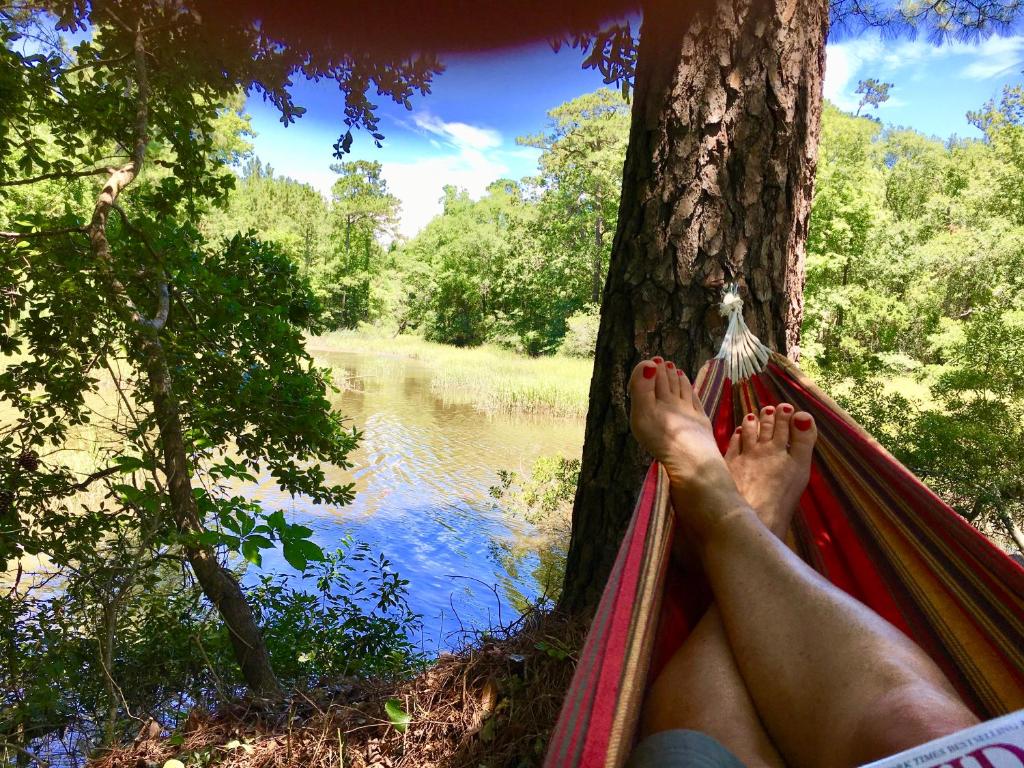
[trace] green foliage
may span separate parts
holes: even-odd
[[[856,115],[860,115],[861,109],[865,106],[869,106],[876,109],[889,98],[889,90],[893,87],[893,83],[882,82],[872,78],[859,81],[855,93],[862,95],[857,108]]]
[[[963,515],[986,530],[1012,535],[1024,519],[1024,491],[1019,480],[1019,465],[1024,454],[1022,368],[1024,224],[1022,94],[1021,88],[1007,88],[999,102],[992,101],[969,117],[984,134],[983,140],[940,142],[907,130],[883,130],[878,124],[826,106],[817,185],[809,236],[804,341],[805,364],[830,385],[865,426]]]
[[[231,237],[238,233],[254,233],[262,239],[275,243],[297,266],[302,277],[309,281],[318,302],[319,317],[329,329],[351,328],[377,317],[383,300],[377,286],[386,265],[386,255],[380,239],[394,236],[400,203],[387,189],[380,163],[361,160],[331,165],[340,178],[334,184],[330,203],[312,186],[274,175],[272,168],[253,158],[246,164],[236,188],[229,193],[219,208],[206,213],[201,229],[210,237]]]
[[[272,546],[298,571],[339,564],[309,539],[313,531],[246,497],[240,489],[260,481],[317,503],[341,506],[351,499],[352,487],[327,483],[324,464],[344,468],[359,435],[329,406],[330,377],[305,351],[304,336],[324,330],[323,311],[309,274],[325,250],[314,193],[301,185],[276,183],[269,169],[250,164],[237,198],[225,201],[237,178],[229,166],[248,157],[248,120],[239,113],[242,92],[262,92],[290,123],[305,111],[290,98],[291,74],[336,80],[345,92],[347,127],[365,127],[380,141],[367,87],[405,103],[414,89],[425,90],[436,68],[430,59],[358,61],[336,52],[329,59],[260,34],[250,24],[203,18],[182,7],[146,2],[90,4],[55,2],[0,11],[0,291],[0,560],[35,571],[0,602],[14,631],[6,634],[0,738],[22,746],[57,735],[70,723],[94,745],[115,738],[135,712],[171,712],[222,686],[237,690],[239,679],[228,654],[238,646],[212,610],[230,604],[260,639],[225,561],[258,563]],[[335,648],[352,641],[354,665],[367,669],[375,652],[382,667],[397,668],[406,646],[387,644],[405,629],[404,584],[380,562],[366,594],[383,595],[377,607],[363,612],[358,597],[326,596],[320,622],[335,622]],[[265,632],[294,619],[298,598],[277,593],[262,612]],[[222,579],[208,603],[190,580],[205,573]],[[282,211],[297,218],[260,240],[247,230],[282,219]],[[51,571],[56,591],[31,582],[42,575],[41,562]],[[339,141],[339,157],[353,141],[350,130]],[[60,31],[78,32],[72,46]]]
[[[225,627],[195,585],[183,584],[171,560],[148,570],[140,582],[140,591],[129,600],[118,592],[118,569],[104,564],[110,555],[89,562],[91,581],[73,581],[70,589],[47,594],[19,588],[0,603],[0,621],[10,630],[0,634],[0,657],[12,663],[0,665],[0,734],[15,734],[23,727],[38,745],[56,747],[62,731],[72,754],[86,755],[102,739],[132,737],[139,727],[135,720],[110,719],[109,681],[97,652],[97,637],[106,638],[104,623],[116,607],[118,622],[114,661],[116,713],[156,716],[164,727],[174,731],[197,704],[214,704],[219,697],[241,693],[242,687]],[[282,577],[265,577],[246,593],[258,614],[277,672],[288,686],[304,689],[356,675],[402,676],[419,667],[423,660],[412,640],[421,623],[407,606],[407,582],[397,576],[386,559],[346,539],[339,550],[327,556],[304,576],[301,586],[289,586]]]
[[[569,316],[566,321],[567,329],[559,348],[559,353],[572,357],[589,358],[594,355],[600,322],[600,311],[598,306],[590,306]]]
[[[411,639],[420,626],[420,619],[406,604],[408,581],[399,577],[383,554],[373,555],[366,544],[355,544],[347,538],[341,548],[321,559],[302,579],[313,583],[314,589],[308,591],[290,586],[290,580],[280,576],[263,576],[259,585],[251,591],[251,598],[260,609],[266,640],[279,674],[294,685],[307,686],[348,676],[394,676],[406,673],[424,660]]]
[[[427,339],[468,347],[491,340],[533,356],[557,351],[567,331],[569,317],[599,303],[617,220],[619,190],[628,131],[628,106],[615,91],[603,89],[565,103],[549,112],[550,128],[544,133],[519,139],[519,143],[541,149],[539,177],[519,181],[497,180],[480,200],[472,201],[466,193],[449,187],[445,192],[443,213],[395,255],[394,268],[405,291],[394,314],[401,318],[399,327],[420,329]]]
[[[556,456],[540,456],[531,466],[527,477],[515,471],[498,470],[500,484],[489,489],[491,496],[500,502],[507,511],[520,516],[536,527],[541,544],[530,549],[539,549],[537,564],[532,574],[539,585],[545,600],[557,600],[563,578],[571,528],[572,509],[579,478],[581,459]],[[515,575],[528,552],[522,547],[506,544],[495,553],[510,574]],[[518,610],[524,611],[531,606],[520,593],[512,592],[509,597]]]

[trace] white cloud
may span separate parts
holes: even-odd
[[[501,158],[509,153],[500,149],[504,140],[497,130],[456,121],[450,122],[425,112],[413,116],[413,125],[403,121],[403,125],[424,134],[434,153],[429,156],[406,162],[383,162],[382,172],[390,191],[400,199],[402,207],[399,229],[402,235],[413,237],[435,216],[442,212],[443,186],[450,185],[467,190],[472,197],[482,196],[491,182],[509,174],[509,168]]]
[[[849,110],[856,109],[859,99],[854,93],[857,81],[867,76],[895,82],[898,89],[901,82],[918,81],[924,78],[927,68],[942,60],[955,58],[963,61],[963,66],[956,72],[960,78],[975,80],[985,80],[1012,72],[1024,63],[1024,35],[993,37],[979,43],[952,42],[942,45],[936,45],[924,39],[884,42],[876,35],[827,46],[827,60],[824,90],[827,98],[841,108]],[[898,106],[892,98],[888,107]]]
[[[866,64],[877,62],[885,56],[885,49],[880,40],[875,37],[867,37],[847,42],[828,45],[826,49],[827,56],[824,89],[825,97],[842,109],[855,111],[860,98],[854,94],[858,78]]]
[[[402,205],[400,233],[410,238],[421,230],[431,219],[442,212],[443,187],[448,184],[466,189],[472,197],[482,196],[490,183],[508,173],[507,166],[477,150],[464,147],[459,153],[425,158],[407,163],[383,163],[383,175],[388,184],[389,190],[401,200]]]
[[[502,142],[501,134],[491,129],[475,126],[460,122],[446,122],[428,113],[421,113],[414,117],[415,125],[422,129],[445,139],[450,145],[460,148],[466,147],[479,150],[499,147]]]
[[[994,37],[990,38],[977,47],[974,60],[959,73],[961,77],[974,80],[984,80],[1007,74],[1015,70],[1019,70],[1024,59],[1024,36],[1019,35],[1008,37]]]

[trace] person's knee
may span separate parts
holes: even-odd
[[[857,726],[850,743],[856,754],[851,756],[851,764],[857,765],[886,757],[974,725],[979,721],[952,691],[929,682],[910,682],[889,689],[869,706]]]

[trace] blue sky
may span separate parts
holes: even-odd
[[[478,197],[492,180],[503,177],[518,178],[535,173],[538,150],[516,146],[515,137],[543,130],[548,109],[603,85],[597,72],[580,69],[580,52],[564,49],[557,55],[544,43],[492,55],[447,57],[447,71],[436,78],[431,95],[412,99],[413,111],[380,98],[381,129],[386,136],[383,149],[378,149],[365,133],[357,133],[350,158],[380,160],[390,188],[403,201],[401,232],[410,237],[439,212],[443,185],[454,184]],[[855,110],[859,97],[854,93],[858,80],[873,77],[894,83],[890,100],[876,113],[885,123],[910,127],[938,137],[979,135],[966,121],[965,112],[998,95],[1003,85],[1020,82],[1024,59],[1024,35],[994,38],[975,44],[955,43],[937,47],[925,41],[883,41],[871,34],[829,45],[824,95],[843,109]],[[297,83],[297,101],[309,110],[296,124],[283,128],[274,110],[253,97],[247,105],[253,119],[256,153],[279,173],[311,184],[327,194],[335,176],[329,169],[333,144],[342,128],[341,94],[327,84],[317,84]]]

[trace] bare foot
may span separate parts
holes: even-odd
[[[800,497],[809,480],[812,455],[817,436],[813,418],[809,413],[796,411],[792,405],[784,402],[777,407],[765,406],[758,415],[748,414],[732,436],[725,457],[726,462],[739,491],[758,514],[764,524],[780,539],[785,538]]]
[[[748,505],[740,494],[715,441],[710,423],[693,391],[689,379],[671,363],[656,357],[641,362],[634,368],[629,383],[631,403],[630,419],[632,431],[638,442],[664,466],[670,479],[673,505],[684,527],[701,539],[714,525],[732,512],[742,510],[749,514]]]

